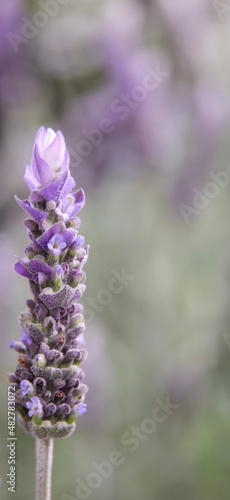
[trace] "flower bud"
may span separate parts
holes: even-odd
[[[37,395],[41,396],[44,392],[46,388],[46,380],[44,378],[38,377],[36,378],[35,378],[33,382],[34,388],[37,394]]]
[[[45,417],[49,417],[53,416],[56,412],[57,407],[56,406],[54,403],[51,403],[47,404],[44,408],[44,413]]]
[[[35,361],[35,365],[41,368],[45,368],[46,364],[46,358],[44,354],[40,354],[36,355],[34,359]]]
[[[28,229],[31,231],[37,231],[38,229],[38,224],[32,219],[25,219],[24,224],[27,228]]]
[[[57,406],[57,415],[59,416],[63,416],[63,417],[67,415],[71,412],[71,408],[68,404],[64,403],[62,404]]]

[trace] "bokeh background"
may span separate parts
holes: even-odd
[[[80,498],[76,492],[76,478],[85,482],[94,469],[92,463],[106,461],[112,449],[119,449],[126,460],[88,496],[93,500],[169,500],[228,500],[230,464],[230,337],[229,313],[230,267],[229,247],[230,243],[230,176],[224,187],[210,186],[213,172],[225,171],[230,160],[230,70],[229,55],[230,33],[230,7],[228,1],[196,0],[78,0],[52,1],[0,0],[0,265],[1,365],[1,499],[6,500],[14,497],[7,490],[7,390],[6,373],[14,370],[17,355],[9,349],[9,341],[21,336],[17,318],[29,295],[27,281],[14,273],[13,265],[18,255],[22,258],[28,239],[23,223],[24,215],[14,200],[15,192],[22,199],[27,198],[28,191],[23,179],[26,164],[30,162],[35,133],[41,124],[62,130],[71,154],[71,170],[78,187],[84,187],[87,203],[81,215],[82,233],[91,247],[87,268],[87,289],[84,299],[88,319],[86,336],[89,356],[85,364],[88,412],[78,420],[76,434],[65,440],[56,440],[53,475],[53,500],[74,500]],[[17,425],[17,500],[34,499],[35,467],[34,440]],[[139,426],[166,397],[180,406],[142,442],[133,454],[121,442],[121,436],[133,426]],[[133,278],[105,305],[99,305],[113,272],[121,273],[123,268]],[[154,69],[158,66],[168,75],[141,100],[134,88],[143,84],[147,66]],[[113,130],[87,152],[81,141],[85,139],[83,131],[98,129],[101,119],[109,119]],[[137,95],[124,119],[112,109],[113,103]],[[91,299],[95,300],[97,311],[86,303]],[[207,196],[194,201],[197,192]],[[52,3],[54,11],[47,11],[47,5]]]

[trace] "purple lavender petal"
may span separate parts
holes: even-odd
[[[69,154],[67,149],[65,149],[65,152],[62,165],[61,171],[63,171],[67,169],[68,169],[70,161],[70,159]],[[74,180],[74,184],[75,186],[75,182]],[[71,179],[73,180],[72,177]]]
[[[20,200],[15,194],[15,199],[20,206],[27,212],[38,222],[42,220],[42,219],[46,219],[48,215],[48,213],[41,210],[35,209],[35,208],[31,206],[30,202],[27,200]]]
[[[60,169],[63,171],[68,167],[69,161],[68,153],[66,147],[64,138],[62,133],[58,130],[53,140],[45,150],[44,152],[46,160],[53,170],[56,171]]]
[[[24,263],[21,262],[23,261],[19,261],[15,263],[14,268],[15,271],[22,276],[23,276],[31,280],[32,278],[33,280],[33,274],[28,270],[26,268]]]
[[[70,218],[71,218],[82,209],[85,203],[85,198],[84,191],[81,189],[80,188],[77,192],[73,193],[73,195],[75,202],[72,207],[72,209],[69,209],[69,214]]]
[[[72,229],[64,229],[66,230],[61,232],[61,233],[63,237],[63,241],[65,242],[67,247],[69,247],[72,243],[74,240],[76,236],[76,232]]]
[[[52,292],[51,289],[47,289],[47,291],[42,291],[44,292],[40,293],[39,298],[50,311],[59,307],[63,307],[64,308],[69,306],[74,299],[75,294],[75,290],[67,285],[65,285],[60,291],[56,292]]]
[[[79,188],[81,189],[77,190],[74,194],[73,192],[73,198],[74,196],[75,203],[84,203],[85,201],[85,195],[83,189]]]
[[[74,193],[73,192],[73,196],[75,201],[75,207],[74,214],[72,214],[72,216],[76,213],[82,209],[85,203],[85,195],[83,189],[80,189]]]
[[[32,344],[32,340],[28,332],[24,329],[22,330],[22,334],[20,338],[18,339],[21,340],[27,347],[30,346]]]
[[[66,181],[65,185],[64,185],[60,194],[60,198],[63,198],[67,196],[73,188],[75,186],[75,182],[73,178],[70,175]]]
[[[42,196],[40,196],[37,190],[36,191],[32,191],[32,193],[31,193],[29,198],[32,203],[42,202],[43,200]]]
[[[25,379],[20,382],[20,388],[22,392],[23,397],[24,396],[28,394],[29,392],[33,391],[33,385],[27,380]]]
[[[60,131],[57,131],[57,132],[51,143],[47,146],[44,152],[45,157],[47,162],[53,170],[54,172],[57,167],[57,163],[58,164],[60,169],[62,162],[62,153],[63,147],[65,150],[65,144],[64,139]]]
[[[27,262],[23,260],[17,262],[14,267],[15,271],[19,274],[27,278],[36,282],[37,282],[37,278],[36,278],[40,273],[48,277],[48,279],[51,279],[54,273],[54,271],[52,268],[42,261],[38,259],[32,259]]]
[[[41,247],[46,250],[47,250],[47,246],[51,239],[56,234],[60,233],[60,231],[62,228],[62,222],[60,221],[56,223],[52,226],[52,227],[45,231],[41,237],[37,239],[36,243]]]
[[[46,130],[44,126],[41,126],[37,132],[35,139],[35,142],[40,148],[43,144],[45,139],[46,134]]]
[[[43,260],[33,258],[26,264],[24,264],[27,269],[33,273],[37,273],[41,272],[42,273],[50,279],[52,278],[54,271],[49,265],[42,261]]]
[[[74,300],[78,300],[82,295],[82,293],[79,288],[77,288],[75,289]]]
[[[30,190],[33,191],[37,190],[38,186],[39,188],[39,183],[35,177],[33,173],[32,169],[30,165],[27,165],[26,170],[24,177],[25,180]]]
[[[66,222],[70,219],[72,210],[72,205],[70,204],[70,200],[67,198],[61,198],[58,205],[55,210],[55,212],[62,221],[63,219],[65,223]]]
[[[66,248],[66,244],[63,240],[63,236],[59,233],[53,236],[47,245],[48,249],[56,256],[60,255],[65,248]]]
[[[28,414],[30,418],[31,417],[35,414],[39,413],[42,409],[42,405],[39,398],[37,396],[33,396],[29,402],[26,402],[26,405],[29,410]]]
[[[83,236],[79,235],[78,235],[75,241],[77,246],[79,246],[79,247],[83,245],[85,242],[85,238]]]
[[[64,171],[60,177],[49,185],[46,186],[42,188],[39,192],[40,195],[47,201],[52,201],[50,200],[56,201],[59,197],[66,182],[67,182],[70,175],[69,171],[67,170],[68,171]]]
[[[34,153],[32,165],[35,175],[38,181],[40,180],[42,185],[46,185],[53,181],[55,174],[54,172],[47,162],[41,158],[40,154],[39,153],[38,145],[36,144],[34,149]]]

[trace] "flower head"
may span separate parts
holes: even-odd
[[[23,397],[24,396],[28,394],[28,393],[33,391],[33,385],[27,380],[22,380],[20,384],[20,388],[22,392]]]
[[[31,417],[34,415],[39,413],[42,409],[43,408],[39,398],[37,396],[33,396],[30,400],[30,401],[26,403],[27,408],[29,409],[28,416]]]
[[[31,165],[26,168],[25,180],[32,191],[36,190],[40,187],[48,185],[60,176],[60,174],[68,168],[69,160],[69,156],[66,147],[64,137],[60,131],[54,132],[51,128],[45,129],[44,127],[40,127],[36,136]]]
[[[48,248],[55,256],[59,256],[66,247],[67,246],[63,239],[63,236],[60,234],[55,234],[50,240],[48,244],[47,245]]]

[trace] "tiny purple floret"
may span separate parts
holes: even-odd
[[[57,265],[55,271],[56,269],[56,271],[59,277],[60,275],[61,277],[62,271],[62,267],[59,265]]]
[[[26,346],[30,346],[32,344],[32,340],[28,332],[24,329],[22,330],[22,334],[20,338],[18,339],[21,340]]]
[[[79,235],[78,235],[76,239],[76,244],[78,247],[82,246],[85,242],[85,240],[83,236]]]
[[[22,393],[23,396],[27,395],[27,394],[33,390],[33,386],[29,381],[25,379],[20,382],[20,386]]]
[[[34,415],[39,413],[42,409],[42,405],[39,398],[37,396],[33,396],[30,401],[26,403],[27,408],[29,409],[28,416],[31,417]]]
[[[71,205],[69,200],[68,198],[64,198],[62,199],[61,199],[56,209],[55,208],[55,213],[59,216],[57,217],[65,222],[66,222],[70,219],[72,211],[73,211],[73,205]]]
[[[80,415],[86,412],[87,410],[87,404],[83,403],[84,402],[80,402],[77,406],[77,413]]]
[[[63,236],[60,234],[55,234],[50,240],[48,244],[47,245],[48,249],[56,256],[59,256],[66,247],[67,246],[65,242],[63,240]]]

